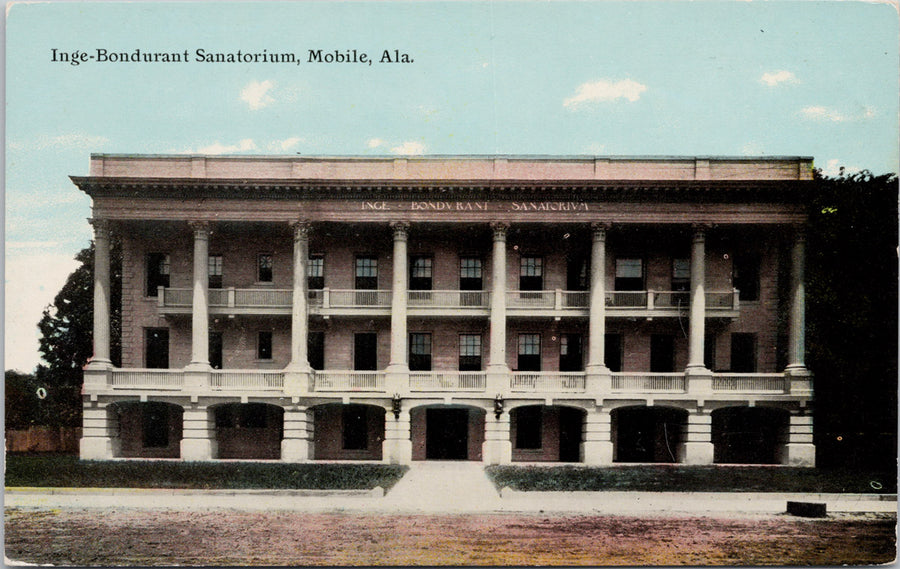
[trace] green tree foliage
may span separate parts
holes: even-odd
[[[810,212],[807,233],[807,331],[808,365],[815,373],[816,440],[822,465],[841,463],[870,463],[896,458],[897,391],[898,269],[898,179],[892,174],[876,176],[867,171],[849,174],[842,171],[838,177],[824,177],[817,171],[815,190],[810,197]]]

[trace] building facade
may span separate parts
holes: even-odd
[[[395,463],[447,459],[499,464],[515,462],[578,462],[589,464],[644,462],[814,465],[811,375],[804,364],[804,197],[812,179],[812,158],[435,156],[431,157],[251,157],[92,155],[89,176],[71,179],[92,198],[95,245],[94,356],[85,369],[82,459],[164,457],[197,460],[240,458],[292,461],[368,460]],[[122,243],[121,368],[110,362],[110,241]]]

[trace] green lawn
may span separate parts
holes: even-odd
[[[853,493],[897,493],[896,473],[892,471],[880,471],[853,469],[817,469],[786,467],[646,465],[608,467],[545,466],[494,466],[487,469],[488,475],[498,488],[508,487],[522,491],[662,491]]]
[[[404,466],[372,464],[291,464],[244,462],[212,463],[144,460],[136,461],[80,461],[77,457],[57,455],[27,456],[7,454],[5,487],[83,487],[223,489],[370,489],[379,486],[385,489],[392,487],[408,469]]]

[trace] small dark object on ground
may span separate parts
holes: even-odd
[[[787,513],[791,515],[805,517],[826,517],[826,503],[820,503],[789,501],[787,503]]]

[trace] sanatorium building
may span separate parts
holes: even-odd
[[[515,462],[626,463],[745,463],[814,466],[812,378],[804,363],[804,197],[812,183],[811,157],[652,157],[438,156],[370,157],[92,155],[89,176],[71,178],[91,199],[95,249],[93,357],[84,373],[82,459],[164,457],[188,460],[271,459],[291,462],[357,460],[404,464],[421,460],[466,460],[495,464]],[[111,362],[110,252],[113,241],[122,246],[121,368]]]

